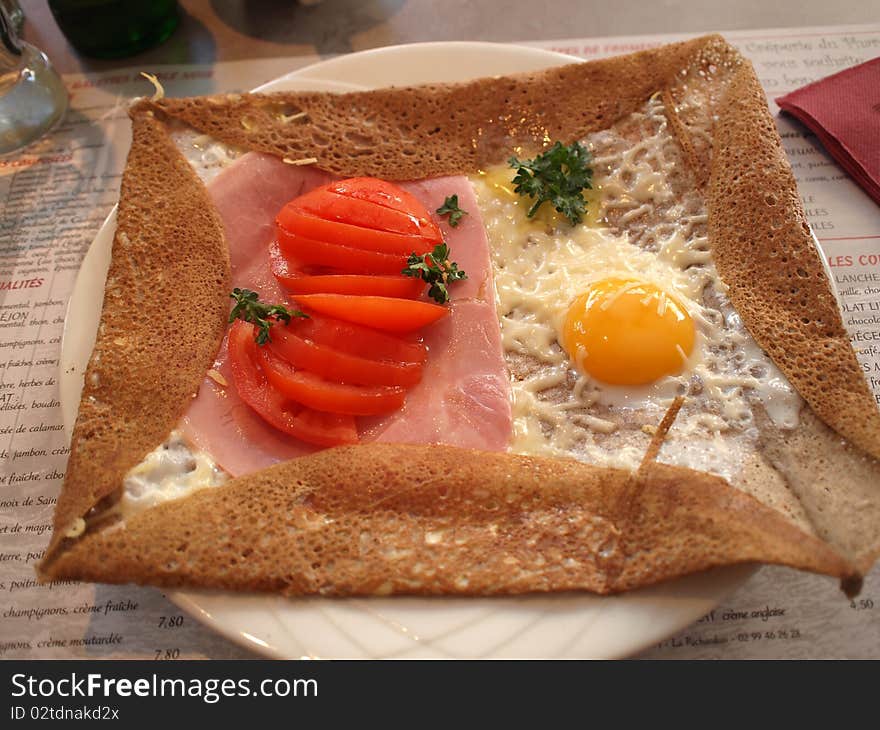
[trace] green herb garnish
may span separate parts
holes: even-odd
[[[552,147],[531,160],[521,160],[514,156],[509,158],[508,163],[517,173],[513,180],[515,191],[521,195],[531,197],[535,202],[526,214],[529,218],[533,217],[543,202],[551,202],[557,211],[567,217],[572,225],[579,223],[586,210],[586,201],[583,197],[582,190],[591,189],[592,171],[588,165],[590,161],[590,155],[587,149],[576,141],[566,147],[557,141]]]
[[[447,286],[451,282],[468,278],[466,273],[458,268],[457,263],[448,261],[449,251],[447,244],[442,243],[436,245],[431,253],[420,255],[413,252],[407,260],[407,267],[401,271],[403,275],[421,279],[429,285],[428,295],[441,304],[448,302],[449,298]]]
[[[467,215],[467,211],[462,210],[459,206],[457,193],[445,198],[444,204],[435,211],[440,215],[449,215],[449,225],[454,228],[459,224],[462,216]]]
[[[307,314],[295,309],[291,310],[282,305],[271,305],[259,302],[259,294],[247,289],[234,288],[230,296],[236,303],[230,313],[228,322],[232,323],[235,319],[241,319],[257,326],[257,331],[254,339],[259,346],[271,341],[269,333],[270,326],[275,322],[282,321],[287,325],[293,317],[308,318]]]

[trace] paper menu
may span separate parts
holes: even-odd
[[[68,79],[73,108],[63,129],[27,155],[0,161],[0,200],[4,206],[0,227],[0,461],[0,657],[105,656],[159,658],[254,656],[201,627],[155,590],[65,583],[39,587],[33,580],[33,566],[47,541],[53,501],[62,479],[67,454],[57,398],[57,362],[64,311],[82,255],[116,198],[127,143],[126,98],[152,91],[133,69]],[[880,610],[872,606],[880,588],[880,572],[874,571],[857,602],[850,606],[830,580],[767,567],[703,620],[644,655],[662,657],[880,656]],[[842,295],[846,319],[863,364],[880,379],[880,317],[869,314],[880,301],[880,266],[869,263],[880,254],[880,210],[848,180],[794,121],[779,118],[780,131],[798,177],[808,216],[821,242]],[[753,60],[766,87],[775,95],[850,63],[857,63],[880,52],[880,28],[775,31],[726,34]],[[276,60],[201,67],[168,67],[159,75],[169,94],[194,94],[248,88],[314,59]],[[544,42],[532,44],[591,58],[669,41],[669,37]]]

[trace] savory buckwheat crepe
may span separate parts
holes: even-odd
[[[52,541],[40,569],[42,577],[335,595],[407,593],[489,594],[580,589],[603,593],[623,591],[712,567],[747,562],[777,563],[838,577],[854,592],[880,549],[880,418],[844,329],[835,297],[799,202],[797,189],[752,66],[718,36],[710,36],[626,56],[495,79],[344,94],[290,93],[142,100],[131,107],[134,135],[120,195],[118,222],[97,342],[87,372]],[[234,396],[217,358],[226,351],[231,289],[246,283],[242,237],[272,221],[271,205],[242,232],[235,202],[259,187],[258,201],[281,201],[333,179],[353,175],[400,182],[434,210],[438,190],[457,190],[477,244],[444,223],[443,231],[454,251],[473,256],[480,239],[487,252],[450,306],[449,328],[482,322],[479,341],[502,358],[503,383],[477,360],[455,372],[468,405],[436,407],[449,418],[419,441],[405,425],[376,427],[356,445],[301,451],[264,447],[257,427],[200,450],[208,413]],[[602,268],[670,283],[696,325],[698,340],[680,372],[652,392],[601,385],[578,369],[558,327],[572,298],[596,283]],[[593,190],[586,193],[589,215],[577,228],[553,215],[513,226],[518,198],[498,171],[508,158],[546,149],[555,141],[582,141],[592,155]],[[247,154],[207,189],[168,133],[182,123]],[[131,510],[126,484],[170,451],[206,482]],[[468,356],[447,333],[428,348],[447,375]],[[500,412],[508,424],[504,439],[485,431]],[[414,390],[410,400],[432,410],[436,397]],[[454,421],[477,404],[487,415]],[[238,449],[250,457],[223,464]],[[472,371],[482,375],[479,398]]]

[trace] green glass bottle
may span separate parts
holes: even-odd
[[[159,44],[168,38],[179,24],[177,0],[49,0],[49,6],[61,30],[76,50],[84,55],[100,58],[117,58],[133,55]]]

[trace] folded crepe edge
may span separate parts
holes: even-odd
[[[45,579],[75,578],[93,581],[322,595],[453,594],[482,595],[571,590],[616,593],[716,567],[753,562],[776,563],[840,578],[847,587],[859,584],[854,567],[826,543],[799,530],[782,515],[713,475],[656,463],[641,470],[634,500],[621,509],[621,497],[632,489],[633,472],[592,466],[570,459],[555,459],[443,447],[443,459],[433,445],[373,444],[324,450],[308,457],[284,462],[179,500],[170,501],[88,533],[40,568]]]
[[[92,531],[83,536],[77,533],[85,524],[83,519],[92,508],[99,512],[103,501],[110,501],[120,488],[124,474],[167,436],[179,419],[190,399],[196,392],[213,359],[225,328],[228,287],[228,254],[219,220],[204,187],[190,168],[188,174],[181,174],[180,161],[188,165],[173,145],[156,115],[181,116],[163,100],[159,102],[142,102],[132,109],[135,134],[120,201],[120,224],[114,244],[114,253],[109,282],[114,281],[118,258],[124,261],[132,256],[120,242],[126,230],[126,211],[133,211],[133,219],[144,220],[145,206],[139,206],[134,190],[136,184],[142,184],[140,165],[148,165],[143,156],[148,150],[155,156],[156,150],[162,150],[160,158],[177,170],[180,184],[192,192],[192,198],[199,201],[207,216],[184,221],[183,225],[209,231],[210,235],[203,237],[207,255],[202,255],[200,262],[207,265],[208,275],[200,279],[198,269],[182,267],[187,276],[182,279],[188,292],[199,291],[207,311],[211,313],[198,337],[184,343],[172,337],[163,354],[187,352],[187,363],[172,379],[174,388],[169,389],[165,383],[151,382],[144,388],[112,403],[108,400],[100,401],[104,407],[99,410],[87,405],[95,394],[89,390],[89,379],[93,372],[101,379],[109,358],[100,356],[101,363],[93,356],[86,377],[86,385],[72,445],[68,473],[56,511],[55,526],[52,542],[40,570],[44,578],[64,576],[87,579],[101,573],[100,579],[108,582],[134,580],[137,572],[112,575],[97,563],[120,566],[119,561],[98,561],[94,554],[79,547],[88,545],[99,546],[96,540],[110,540],[113,533],[124,532],[130,528]],[[592,83],[611,84],[615,78],[614,69],[633,69],[658,68],[671,79],[675,77],[675,70],[669,75],[667,66],[677,69],[683,57],[707,55],[711,58],[737,58],[736,53],[719,37],[708,37],[668,47],[667,53],[660,49],[617,59],[620,65],[615,66],[614,59],[597,63],[586,73]],[[828,557],[828,551],[834,552],[827,544],[823,550],[823,558],[812,565],[802,556],[778,551],[768,557],[769,563],[791,558],[796,568],[813,569],[841,577],[857,574],[844,558],[837,557],[838,562]],[[112,332],[109,336],[106,318],[123,321],[139,311],[129,300],[127,309],[121,299],[114,299],[113,304],[118,310],[109,309],[106,296],[96,353],[105,353],[107,348],[100,345],[114,342]],[[151,511],[131,520],[132,525],[143,526],[143,530],[128,532],[132,535],[141,535],[140,550],[147,551],[149,546],[142,543],[154,524]],[[606,127],[615,120],[603,115],[615,113],[622,115],[630,111],[627,99],[612,106],[598,104],[601,111],[599,119]],[[173,209],[176,204],[175,187],[165,184],[151,190],[151,194]],[[142,405],[151,400],[166,403],[165,407],[150,413],[147,428],[140,428],[138,420],[145,418],[132,404]],[[256,493],[263,471],[243,478],[235,491]],[[182,510],[192,499],[210,506],[220,497],[198,494],[173,504],[175,510]],[[546,72],[555,84],[560,78],[568,79],[573,67],[588,68],[592,64],[575,64],[563,73],[558,69]],[[682,485],[701,479],[703,475],[685,469],[679,476]],[[161,370],[162,361],[154,359],[140,363],[144,372],[152,370],[152,375]],[[149,238],[139,250],[142,255],[151,246],[161,247],[161,239]],[[112,421],[109,439],[99,429],[102,419]],[[800,539],[815,547],[816,540],[797,530]],[[318,455],[297,460],[306,466],[313,459],[325,458]],[[444,87],[433,87],[429,91],[431,96],[441,95]],[[116,378],[116,383],[124,391],[131,382]],[[752,550],[744,560],[764,560]],[[190,529],[206,532],[207,526],[197,522]],[[519,457],[504,453],[500,458],[517,462]],[[653,88],[637,101],[640,105],[657,88]],[[798,201],[786,199],[785,204],[794,206],[800,210]],[[737,491],[721,480],[714,478],[716,484],[723,484],[730,490]],[[132,278],[130,283],[143,285],[144,279]],[[144,145],[143,141],[149,134],[153,139],[152,144]],[[400,456],[410,453],[407,447],[400,446]],[[537,480],[534,485],[539,494],[543,485]],[[138,337],[147,338],[149,331],[139,331]],[[138,266],[128,259],[129,268],[134,271]],[[536,74],[525,75],[533,84]],[[766,105],[761,96],[760,107],[766,111]],[[619,589],[606,584],[605,591]],[[709,62],[704,58],[693,63],[703,64]],[[120,428],[120,422],[125,423],[129,428]],[[733,556],[728,555],[724,560],[733,561]],[[430,450],[447,447],[425,447]],[[498,80],[482,80],[492,84]],[[139,323],[149,323],[149,317]],[[169,511],[163,507],[160,515]],[[217,130],[201,129],[213,133]],[[753,76],[750,66],[745,66]],[[809,241],[809,251],[814,251]],[[196,352],[191,351],[195,342]],[[598,123],[595,117],[591,123]]]
[[[880,414],[850,342],[836,298],[801,205],[798,189],[763,91],[750,64],[743,64],[734,74],[718,106],[719,120],[714,131],[712,168],[707,192],[710,243],[717,270],[729,288],[729,298],[751,334],[823,422],[871,456],[880,459]]]
[[[222,223],[200,179],[173,142],[162,120],[150,109],[132,111],[132,142],[122,180],[116,227],[96,342],[86,370],[77,419],[74,427],[65,478],[54,513],[54,529],[47,556],[80,532],[85,514],[120,491],[125,474],[166,438],[198,389],[213,361],[225,333],[228,308],[230,265]]]
[[[465,173],[505,160],[518,142],[535,149],[546,139],[578,139],[612,125],[614,121],[638,109],[651,94],[675,83],[680,70],[688,67],[705,49],[713,46],[732,59],[737,53],[718,36],[706,36],[625,55],[581,63],[572,63],[543,70],[458,82],[396,87],[339,94],[315,92],[231,93],[199,97],[169,97],[141,102],[234,147],[270,154],[290,161],[315,158],[319,168],[344,177],[370,175],[389,180],[411,180]],[[565,99],[565,104],[546,103],[550,99]]]

